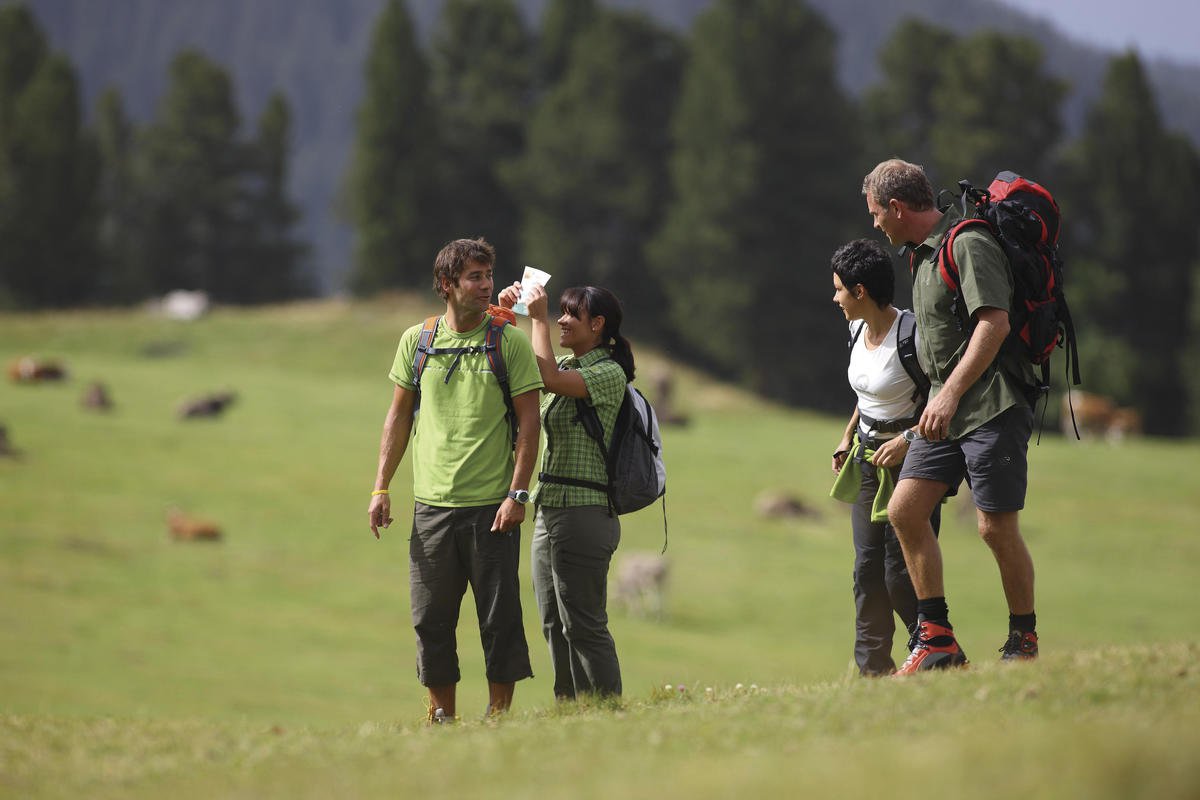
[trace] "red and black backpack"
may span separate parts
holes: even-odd
[[[1056,347],[1064,348],[1067,357],[1066,370],[1072,386],[1080,383],[1076,336],[1063,286],[1063,265],[1058,250],[1061,215],[1057,202],[1047,189],[1010,171],[999,173],[986,190],[975,189],[968,181],[959,181],[963,218],[948,231],[936,255],[935,262],[942,280],[955,295],[955,310],[960,326],[969,326],[958,267],[953,254],[954,243],[960,233],[972,229],[986,230],[998,242],[1007,259],[1013,278],[1014,292],[1011,316],[1010,346],[1018,348],[1030,362],[1041,367],[1041,383],[1035,387],[1038,399],[1049,390],[1049,361]]]

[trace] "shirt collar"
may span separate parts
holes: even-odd
[[[924,240],[913,249],[922,258],[925,251],[931,252],[936,251],[945,235],[949,230],[959,219],[961,215],[955,208],[951,207],[944,212],[941,218]]]
[[[602,345],[595,348],[578,358],[572,356],[565,359],[564,366],[576,368],[590,366],[606,358],[610,358],[611,355],[608,347]]]

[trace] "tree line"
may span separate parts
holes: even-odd
[[[1200,158],[1191,142],[1165,128],[1142,64],[1133,52],[1115,57],[1082,135],[1067,138],[1061,112],[1069,87],[1048,74],[1039,45],[1025,38],[988,32],[964,36],[916,19],[900,24],[878,54],[883,80],[857,99],[840,89],[835,73],[836,35],[804,0],[713,0],[684,36],[635,11],[607,8],[592,0],[549,0],[532,28],[512,0],[446,0],[428,48],[422,46],[404,0],[387,0],[379,14],[364,61],[365,88],[340,209],[356,233],[348,288],[361,296],[392,288],[428,289],[432,255],[450,237],[484,235],[498,247],[500,279],[516,278],[524,263],[546,268],[558,288],[585,282],[607,285],[624,299],[633,332],[715,373],[787,402],[844,413],[853,401],[844,384],[845,334],[832,310],[828,257],[842,241],[872,234],[860,188],[861,176],[881,159],[895,154],[925,165],[937,187],[953,188],[962,177],[984,185],[1001,169],[1013,169],[1053,189],[1063,209],[1068,293],[1081,337],[1085,386],[1142,409],[1150,432],[1180,436],[1200,424],[1199,316],[1192,290],[1199,252]],[[120,300],[190,284],[233,302],[254,302],[299,292],[303,247],[288,236],[296,214],[286,197],[288,113],[283,97],[271,101],[251,139],[241,140],[227,76],[197,53],[180,54],[154,123],[133,131],[114,92],[100,99],[90,131],[80,122],[69,65],[55,56],[12,49],[20,5],[2,11],[0,96],[1,302],[30,306]],[[46,121],[58,112],[74,121],[46,135]],[[35,264],[58,276],[50,284],[27,276]]]
[[[76,73],[64,56],[50,52],[44,33],[24,4],[0,7],[0,307],[35,308],[134,302],[175,289],[205,290],[219,302],[252,303],[293,297],[306,292],[305,247],[291,233],[299,213],[286,195],[290,109],[282,94],[271,97],[250,136],[243,136],[229,73],[196,51],[182,51],[170,64],[169,83],[152,122],[139,128],[127,118],[119,91],[108,89],[97,101],[90,126],[84,122]]]

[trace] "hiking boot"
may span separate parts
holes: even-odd
[[[431,706],[428,712],[427,721],[429,725],[435,725],[450,724],[456,722],[455,717],[446,715],[443,708],[434,708]]]
[[[1001,656],[1001,661],[1022,661],[1033,660],[1038,657],[1038,638],[1036,632],[1024,632],[1013,630],[1009,635],[1007,640],[1000,650]]]
[[[910,654],[904,663],[896,672],[895,676],[909,675],[921,671],[965,666],[968,662],[966,656],[956,641],[952,628],[927,621],[921,621],[910,641]]]

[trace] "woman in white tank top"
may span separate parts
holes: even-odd
[[[833,495],[853,503],[851,515],[855,550],[854,589],[856,604],[855,660],[862,676],[886,675],[896,671],[891,653],[895,628],[894,613],[911,632],[916,622],[916,598],[894,530],[886,520],[886,499],[909,447],[903,431],[914,428],[926,399],[900,359],[901,332],[916,339],[910,313],[893,307],[895,278],[891,257],[878,243],[863,239],[845,244],[832,257],[834,300],[849,323],[852,342],[847,377],[859,400],[832,457],[832,469],[839,477]],[[935,533],[940,526],[940,511],[934,511]],[[904,351],[915,364],[915,347]],[[845,485],[857,475],[856,485]]]

